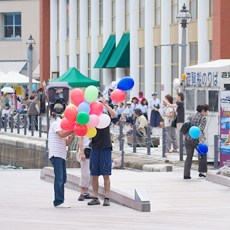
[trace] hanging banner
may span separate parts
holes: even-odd
[[[230,138],[230,91],[221,91],[220,102],[220,146],[220,167],[224,166],[225,164],[230,165],[230,142],[228,143],[225,141],[228,139],[228,135]]]

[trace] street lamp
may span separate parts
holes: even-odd
[[[26,42],[26,45],[28,45],[29,51],[29,61],[28,59],[29,65],[29,96],[32,95],[32,72],[33,56],[33,48],[35,44],[36,44],[34,38],[33,40],[32,35],[30,35],[30,36]]]
[[[182,74],[184,74],[184,69],[186,66],[186,45],[187,47],[186,40],[186,30],[187,24],[189,24],[192,18],[190,13],[189,12],[186,8],[185,3],[182,7],[182,8],[176,18],[179,23],[181,24],[182,30],[182,39],[181,48],[182,46],[181,53],[181,75],[179,77],[180,81],[181,79]]]

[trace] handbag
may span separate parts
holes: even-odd
[[[89,159],[90,158],[91,148],[86,148],[85,147],[84,152],[86,159]]]
[[[185,122],[182,126],[180,130],[180,132],[184,135],[186,135],[188,132],[191,126],[191,121],[189,120]]]
[[[177,128],[177,118],[176,116],[172,122],[171,127]]]

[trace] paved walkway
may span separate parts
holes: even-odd
[[[69,209],[56,209],[52,206],[53,192],[53,184],[40,180],[40,170],[0,170],[0,230],[28,230],[58,229],[62,230],[75,229],[107,229],[162,229],[188,230],[211,229],[229,229],[230,198],[229,194],[230,190],[229,188],[206,181],[197,177],[197,172],[193,171],[191,180],[182,180],[182,168],[175,167],[173,172],[165,173],[153,173],[123,170],[113,170],[112,181],[112,187],[134,196],[134,188],[140,187],[145,189],[151,201],[151,213],[141,213],[112,203],[110,207],[103,207],[102,205],[94,207],[88,207],[85,201],[81,202],[76,201],[80,193],[66,189],[66,200],[73,206]],[[70,169],[68,173],[79,174],[79,169]]]

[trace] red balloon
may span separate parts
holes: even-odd
[[[74,89],[71,93],[71,101],[77,106],[81,103],[83,102],[84,98],[84,94],[82,90],[77,88],[78,89]]]
[[[123,90],[117,89],[112,92],[110,98],[111,96],[112,101],[117,102],[115,103],[123,102],[125,100],[126,96],[125,92]]]
[[[98,117],[103,111],[103,107],[102,103],[98,102],[93,102],[90,106],[90,114],[96,114]]]
[[[63,118],[61,122],[61,128],[64,130],[69,131],[73,130],[76,123],[77,122],[71,122],[69,121],[65,118]]]
[[[74,127],[74,133],[78,136],[85,136],[86,135],[88,130],[87,131],[87,126],[85,125],[76,124]]]
[[[76,120],[76,119],[78,112],[75,108],[71,107],[67,107],[64,112],[64,115],[67,120],[71,122],[75,122]]]

